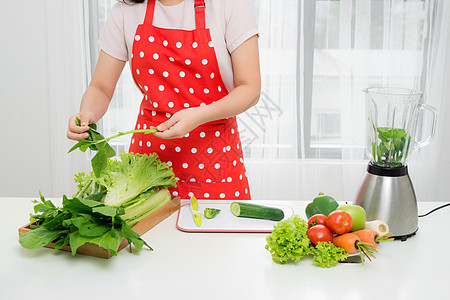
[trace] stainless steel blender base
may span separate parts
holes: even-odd
[[[398,173],[398,168],[394,168],[393,172],[388,171],[391,169],[383,168],[369,164],[368,170],[364,178],[360,189],[354,204],[362,206],[365,209],[368,221],[373,220],[380,220],[384,221],[388,224],[390,231],[396,239],[406,240],[409,237],[415,234],[418,229],[418,215],[417,202],[415,192],[405,166],[400,168],[405,168],[404,172]]]

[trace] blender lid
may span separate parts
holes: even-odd
[[[408,175],[408,171],[407,166],[406,164],[399,167],[385,167],[379,166],[374,163],[370,161],[367,168],[367,172],[374,175],[390,177],[398,177]]]

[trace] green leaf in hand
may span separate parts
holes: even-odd
[[[91,163],[94,173],[97,178],[101,176],[102,171],[106,168],[107,164],[109,158],[116,156],[114,149],[107,143],[112,139],[125,135],[135,133],[141,133],[148,134],[157,132],[157,129],[154,127],[148,129],[144,129],[132,130],[124,132],[120,132],[112,137],[105,138],[97,131],[97,127],[95,123],[90,123],[88,132],[89,136],[87,139],[80,141],[73,146],[69,151],[69,153],[76,149],[80,149],[80,151],[85,152],[89,148],[94,151],[97,151],[97,154],[91,159]],[[81,127],[81,122],[79,118],[76,118],[76,124]]]

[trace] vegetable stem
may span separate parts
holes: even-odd
[[[123,132],[120,132],[114,135],[107,138],[105,138],[101,140],[93,141],[91,144],[93,145],[101,143],[106,142],[106,143],[113,139],[121,136],[130,134],[135,133],[143,133],[147,134],[154,133],[158,131],[156,128],[157,127],[153,127],[148,129],[143,129],[131,130]]]

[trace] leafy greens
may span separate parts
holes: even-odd
[[[313,252],[314,253],[313,262],[317,265],[321,267],[328,268],[337,265],[338,262],[344,260],[348,257],[348,253],[344,249],[337,247],[331,242],[318,242]]]
[[[272,234],[266,237],[267,243],[265,247],[271,254],[274,262],[282,264],[290,262],[298,262],[302,257],[311,253],[312,249],[310,245],[310,241],[307,236],[308,225],[306,221],[294,214],[290,218],[277,223],[274,227]]]
[[[74,256],[79,247],[87,243],[93,243],[108,250],[112,255],[116,255],[119,247],[124,238],[128,240],[131,249],[131,244],[135,245],[137,249],[141,249],[144,245],[153,250],[131,227],[170,201],[172,197],[168,189],[176,185],[176,179],[172,168],[167,164],[159,160],[157,153],[149,154],[120,153],[120,160],[110,159],[116,154],[107,142],[110,138],[104,139],[96,130],[95,124],[90,124],[89,138],[78,143],[70,151],[79,148],[84,152],[89,148],[98,151],[92,162],[93,172],[87,173],[81,172],[75,175],[78,190],[71,200],[63,195],[63,207],[59,208],[40,194],[40,202],[35,201],[34,212],[30,219],[36,223],[31,226],[32,230],[20,236],[19,241],[24,248],[35,249],[54,242],[54,249],[60,249],[69,245]]]
[[[20,244],[25,248],[30,249],[36,249],[53,242],[55,249],[60,249],[69,245],[74,256],[78,248],[87,243],[92,243],[104,248],[109,251],[112,255],[117,255],[118,248],[124,238],[129,242],[131,252],[131,244],[134,244],[137,249],[142,249],[144,245],[151,250],[154,250],[124,221],[119,216],[125,213],[123,208],[117,208],[107,207],[101,202],[97,200],[85,198],[84,199],[74,198],[70,199],[63,195],[63,208],[56,207],[50,200],[46,200],[40,193],[40,203],[35,200],[34,213],[30,219],[35,221],[31,231],[21,235],[19,239]]]
[[[408,140],[408,144],[406,144],[407,140],[407,134],[406,130],[399,128],[382,127],[378,127],[376,130],[379,141],[378,144],[372,141],[372,155],[376,163],[381,166],[392,167],[398,167],[402,165],[406,159],[408,152],[410,137]]]

